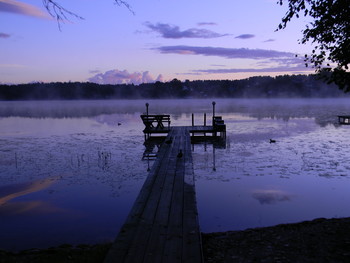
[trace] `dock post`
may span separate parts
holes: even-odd
[[[214,101],[212,102],[213,108],[213,113],[212,120],[213,132],[213,136],[216,136],[215,123],[214,124],[215,112],[215,106],[216,102]]]
[[[145,104],[146,108],[146,112],[147,118],[149,114],[147,113],[149,113],[148,109],[149,105],[149,103],[147,103]],[[150,133],[147,133],[147,136],[146,135],[145,133],[145,139],[146,141],[146,136],[148,140],[150,137]]]
[[[214,127],[214,122],[215,112],[215,108],[216,102],[214,101],[212,102],[213,108],[213,125]]]
[[[194,114],[192,112],[192,128],[194,125]],[[194,135],[194,133],[192,133],[192,138]]]
[[[204,113],[204,127],[206,127],[206,113]],[[206,137],[206,133],[204,133],[204,137]]]

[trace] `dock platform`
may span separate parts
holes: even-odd
[[[145,136],[145,140],[149,139],[153,134],[168,134],[171,130],[170,123],[171,123],[170,119],[170,115],[150,115],[146,114],[140,116],[145,126],[143,132]],[[226,137],[226,126],[221,116],[216,116],[214,115],[212,119],[212,125],[209,126],[205,124],[200,126],[196,125],[196,127],[192,118],[192,126],[185,126],[193,136],[196,134],[211,134],[216,137],[219,132],[221,137]],[[192,116],[193,119],[193,113]]]
[[[203,262],[202,250],[195,191],[193,166],[191,150],[190,127],[165,127],[170,130],[158,153],[155,161],[127,219],[120,231],[105,260],[106,263],[117,262],[153,262]]]

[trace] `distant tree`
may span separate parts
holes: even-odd
[[[278,0],[278,4],[282,5],[284,2],[288,2],[288,10],[278,27],[279,30],[284,29],[294,16],[297,18],[301,15],[312,18],[314,20],[302,31],[303,35],[300,41],[301,45],[311,41],[315,45],[312,54],[306,54],[305,57],[306,66],[311,63],[316,72],[326,79],[329,83],[333,82],[346,92],[350,91],[350,74],[349,70],[350,54],[350,0]]]
[[[176,78],[175,78],[169,82],[170,90],[170,95],[173,97],[181,97],[182,95],[182,91],[183,85],[181,81]]]

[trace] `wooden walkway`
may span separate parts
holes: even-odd
[[[193,165],[192,160],[189,127],[172,127],[166,139],[172,138],[172,142],[168,144],[164,143],[160,149],[158,156],[145,182],[125,223],[116,239],[105,260],[106,263],[115,262],[151,262],[149,263],[164,262],[168,263],[175,262],[203,262],[202,250],[195,193]],[[176,157],[181,149],[183,157]]]

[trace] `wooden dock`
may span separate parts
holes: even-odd
[[[170,123],[171,123],[170,119],[170,115],[151,115],[148,114],[140,116],[145,126],[145,128],[143,131],[146,140],[151,137],[152,134],[168,134],[171,130]],[[226,126],[221,116],[213,116],[212,121],[213,125],[207,126],[206,124],[198,126],[198,125],[194,126],[193,113],[192,116],[192,126],[186,126],[189,130],[192,135],[198,134],[211,134],[216,137],[219,132],[221,137],[226,137]]]
[[[127,219],[116,239],[105,260],[106,263],[115,262],[153,262],[203,262],[201,242],[195,193],[193,165],[191,152],[190,127],[170,127],[165,141],[160,148],[156,159]],[[177,157],[181,149],[182,157]]]

